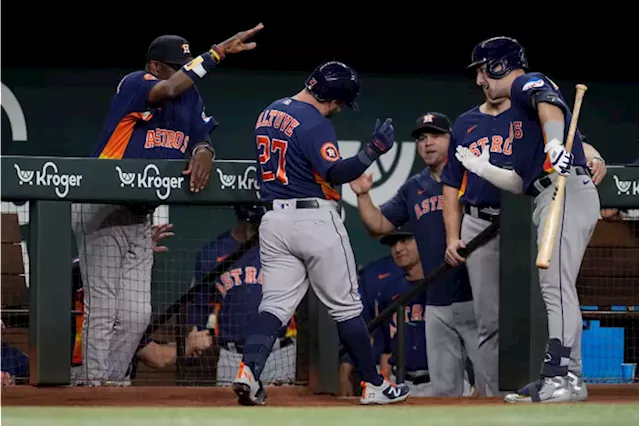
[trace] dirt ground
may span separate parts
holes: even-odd
[[[212,407],[237,406],[236,398],[230,388],[218,387],[163,387],[159,386],[105,387],[84,388],[80,387],[61,387],[41,388],[29,386],[4,387],[1,392],[1,402],[3,406],[181,406],[201,406]],[[267,406],[345,406],[358,405],[358,398],[339,398],[329,395],[312,395],[305,387],[267,387]],[[589,385],[589,402],[638,402],[639,398],[638,384],[630,385]],[[404,403],[410,405],[467,405],[504,403],[501,398],[410,398]]]

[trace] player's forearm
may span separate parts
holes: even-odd
[[[183,71],[178,71],[172,75],[169,79],[161,81],[154,86],[149,93],[148,98],[148,103],[151,105],[159,105],[176,98],[180,96],[193,86],[194,82]]]
[[[447,244],[453,241],[456,241],[460,239],[460,234],[462,215],[462,206],[458,198],[458,189],[447,185],[443,185],[443,218],[445,227]]]
[[[148,367],[156,369],[166,368],[175,364],[177,356],[177,350],[175,344],[159,344],[152,342],[142,349],[138,351],[137,355],[141,361]]]
[[[352,157],[338,161],[330,167],[327,173],[327,181],[337,185],[350,182],[358,178],[364,173],[371,163],[372,162],[367,163],[365,159],[364,161],[359,154]]]
[[[507,191],[517,194],[521,194],[523,190],[523,182],[520,176],[515,171],[506,169],[487,163],[483,168],[479,176],[488,181],[498,188]]]
[[[545,142],[548,142],[555,139],[562,143],[564,140],[564,112],[557,106],[544,102],[537,105],[538,116],[543,130]]]
[[[154,105],[160,104],[179,97],[192,87],[196,81],[203,79],[208,73],[212,71],[215,67],[224,57],[219,51],[212,47],[212,49],[195,58],[176,72],[168,79],[161,81],[154,86],[149,93],[148,99],[148,103]]]
[[[357,196],[357,205],[359,214],[363,223],[371,236],[378,236],[387,234],[391,232],[395,229],[394,225],[383,215],[379,207],[374,204],[369,194],[365,193]]]
[[[596,159],[602,161],[603,163],[605,162],[603,158],[597,149],[588,143],[584,142],[583,143],[583,148],[586,160],[589,161]]]

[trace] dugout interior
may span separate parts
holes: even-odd
[[[577,285],[584,319],[583,336],[584,377],[591,383],[626,383],[635,379],[628,377],[623,365],[638,365],[638,217],[631,215],[618,215],[606,220],[600,220],[585,255]],[[29,226],[25,221],[25,206],[3,202],[2,219],[2,284],[1,315],[4,326],[2,333],[2,346],[10,346],[27,355],[35,352],[29,346],[29,258],[26,243],[29,239]],[[295,315],[296,354],[294,359],[279,361],[295,363],[295,379],[288,383],[275,383],[281,385],[308,386],[319,392],[335,393],[337,389],[338,355],[338,340],[334,325],[313,294],[307,294]],[[226,386],[217,381],[220,341],[214,338],[214,345],[197,358],[184,358],[184,343],[190,325],[183,320],[187,317],[184,305],[162,324],[155,323],[151,338],[157,342],[176,345],[178,355],[175,364],[157,370],[141,363],[131,384],[135,386],[175,385],[180,386]],[[155,303],[152,323],[191,286],[195,250],[213,239],[219,230],[231,228],[236,221],[229,207],[216,207],[220,224],[219,229],[204,235],[195,231],[172,237],[168,252],[154,265]],[[535,301],[535,281],[529,276],[530,292],[526,298],[531,316],[528,323],[517,323],[518,331],[540,329],[540,307]],[[519,361],[533,365],[540,348],[534,342],[543,338],[530,332],[527,344],[514,340],[520,351],[529,353]],[[210,209],[189,208],[189,221],[208,221]],[[517,332],[505,333],[501,322],[501,341]],[[16,384],[28,383],[28,377],[17,376]],[[73,322],[78,316],[79,311],[75,306],[70,313]],[[515,369],[516,365],[501,364],[502,369]],[[524,271],[515,270],[522,282]]]

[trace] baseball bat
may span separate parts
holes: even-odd
[[[394,300],[392,303],[367,324],[368,331],[371,333],[373,331],[394,314],[399,306],[403,306],[425,291],[427,286],[449,270],[456,268],[444,262],[433,270],[417,284]],[[457,251],[461,256],[466,258],[474,251],[488,242],[495,237],[499,230],[500,222],[499,217],[468,243],[465,248]],[[346,349],[343,345],[339,352],[341,358],[346,353]],[[467,267],[462,264],[456,267]]]
[[[561,214],[563,210],[566,181],[566,176],[559,175],[557,179],[551,203],[545,221],[544,229],[538,249],[536,261],[536,266],[540,269],[546,269],[549,267],[558,230]],[[576,87],[576,93],[572,116],[565,146],[566,152],[571,152],[582,102],[584,94],[588,87],[580,83]]]

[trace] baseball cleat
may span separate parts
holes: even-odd
[[[385,379],[379,387],[367,382],[361,382],[362,392],[360,403],[364,405],[375,404],[383,405],[386,404],[398,403],[407,399],[409,395],[409,389],[407,385],[403,384],[397,385],[392,383]]]
[[[587,399],[588,393],[586,384],[582,378],[570,372],[569,371],[567,378],[572,394],[572,401],[583,401]]]
[[[529,384],[521,389],[516,393],[507,394],[504,399],[507,403],[543,403],[566,402],[572,401],[572,392],[570,384],[566,377],[557,376],[555,377],[544,377],[534,382]]]
[[[232,388],[238,397],[238,404],[247,406],[265,405],[266,393],[260,381],[255,379],[253,373],[250,368],[241,361],[236,378],[232,384]]]

